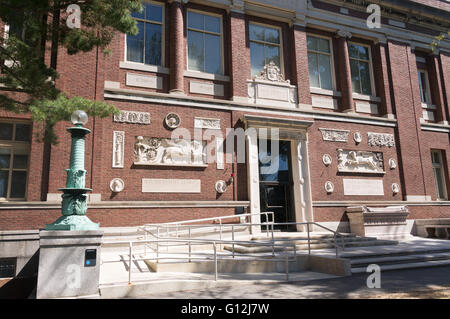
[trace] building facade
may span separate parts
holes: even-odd
[[[436,35],[450,30],[450,3],[437,0],[383,1],[368,11],[368,1],[317,0],[305,1],[239,0],[171,1],[143,0],[144,12],[133,14],[138,23],[139,35],[117,34],[110,46],[110,56],[96,50],[71,56],[59,49],[57,86],[69,94],[108,102],[118,107],[123,113],[103,119],[90,119],[87,126],[92,132],[86,139],[86,187],[92,188],[88,204],[88,216],[103,227],[130,226],[250,212],[274,211],[276,222],[316,221],[335,228],[347,224],[346,207],[354,205],[390,206],[408,205],[411,219],[450,217],[450,141],[450,40],[442,40],[438,49],[431,51],[430,44]],[[58,123],[59,144],[50,146],[39,142],[35,134],[41,129],[26,117],[1,110],[0,115],[0,197],[0,230],[17,230],[42,228],[60,216],[60,201],[70,154],[69,123]],[[278,152],[276,170],[270,169],[266,158],[273,144]]]

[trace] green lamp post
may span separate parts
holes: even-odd
[[[85,187],[85,179],[87,171],[84,169],[85,147],[85,136],[91,132],[89,129],[82,127],[88,122],[88,115],[83,111],[79,110],[72,113],[71,120],[75,126],[67,129],[71,134],[72,141],[70,159],[70,168],[66,169],[67,175],[66,187],[58,189],[63,192],[62,199],[62,216],[53,223],[46,225],[45,230],[99,230],[99,224],[93,222],[86,216],[87,206],[87,193],[93,190]]]

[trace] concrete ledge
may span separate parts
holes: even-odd
[[[315,255],[310,255],[309,257],[308,264],[309,270],[338,276],[351,276],[351,264],[349,259],[341,258],[337,258],[327,257]]]

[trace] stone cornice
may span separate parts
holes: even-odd
[[[111,88],[105,89],[104,99],[112,99],[161,104],[186,106],[233,111],[257,112],[261,114],[279,115],[283,114],[304,117],[312,119],[332,121],[373,125],[389,127],[396,127],[397,123],[396,119],[391,119],[380,117],[363,116],[358,114],[336,113],[322,111],[312,110],[310,105],[303,104],[299,104],[297,108],[289,107],[279,107],[241,102],[195,97],[184,95],[175,95],[137,90]]]
[[[344,207],[357,205],[374,206],[385,206],[397,205],[420,206],[450,206],[450,201],[313,201],[313,207]]]
[[[88,203],[88,215],[89,213],[89,209],[101,209],[108,208],[112,209],[143,208],[192,208],[194,207],[217,208],[249,207],[249,201],[100,201],[98,202],[94,202]],[[0,204],[0,210],[20,210],[25,209],[29,210],[50,209],[61,209],[61,203],[55,202],[31,202],[22,201],[18,202],[5,202]]]

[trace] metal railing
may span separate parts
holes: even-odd
[[[177,259],[186,260],[191,263],[194,260],[205,260],[209,261],[213,260],[214,264],[214,280],[218,281],[218,261],[226,259],[230,257],[230,255],[219,255],[217,249],[218,240],[192,239],[180,239],[166,238],[164,241],[187,243],[190,245],[194,244],[205,244],[212,245],[213,253],[196,253],[196,257],[192,257],[190,250],[188,256],[188,257],[176,257],[172,256],[181,254],[186,255],[186,252],[173,252],[168,256],[159,256],[159,254],[150,257],[146,255],[136,258],[133,252],[133,243],[145,243],[145,244],[159,241],[159,239],[141,241],[137,240],[128,242],[129,251],[128,262],[128,283],[132,284],[132,268],[133,262],[141,260],[154,260],[158,263],[161,260],[179,260]],[[270,243],[271,246],[282,247],[285,252],[284,256],[281,258],[273,258],[273,256],[268,257],[251,255],[240,256],[240,260],[249,261],[259,261],[278,262],[283,261],[285,265],[286,282],[289,280],[289,261],[296,261],[296,248],[295,244],[276,244]],[[267,243],[259,243],[239,241],[239,243],[250,243],[253,245],[267,246]],[[292,246],[293,255],[289,254],[286,248]],[[222,240],[221,243],[235,243],[234,241],[230,241]],[[115,261],[102,261],[103,263],[108,262],[117,262]],[[105,242],[106,245],[113,242]],[[236,258],[233,254],[232,259]],[[253,257],[251,259],[247,257]]]

